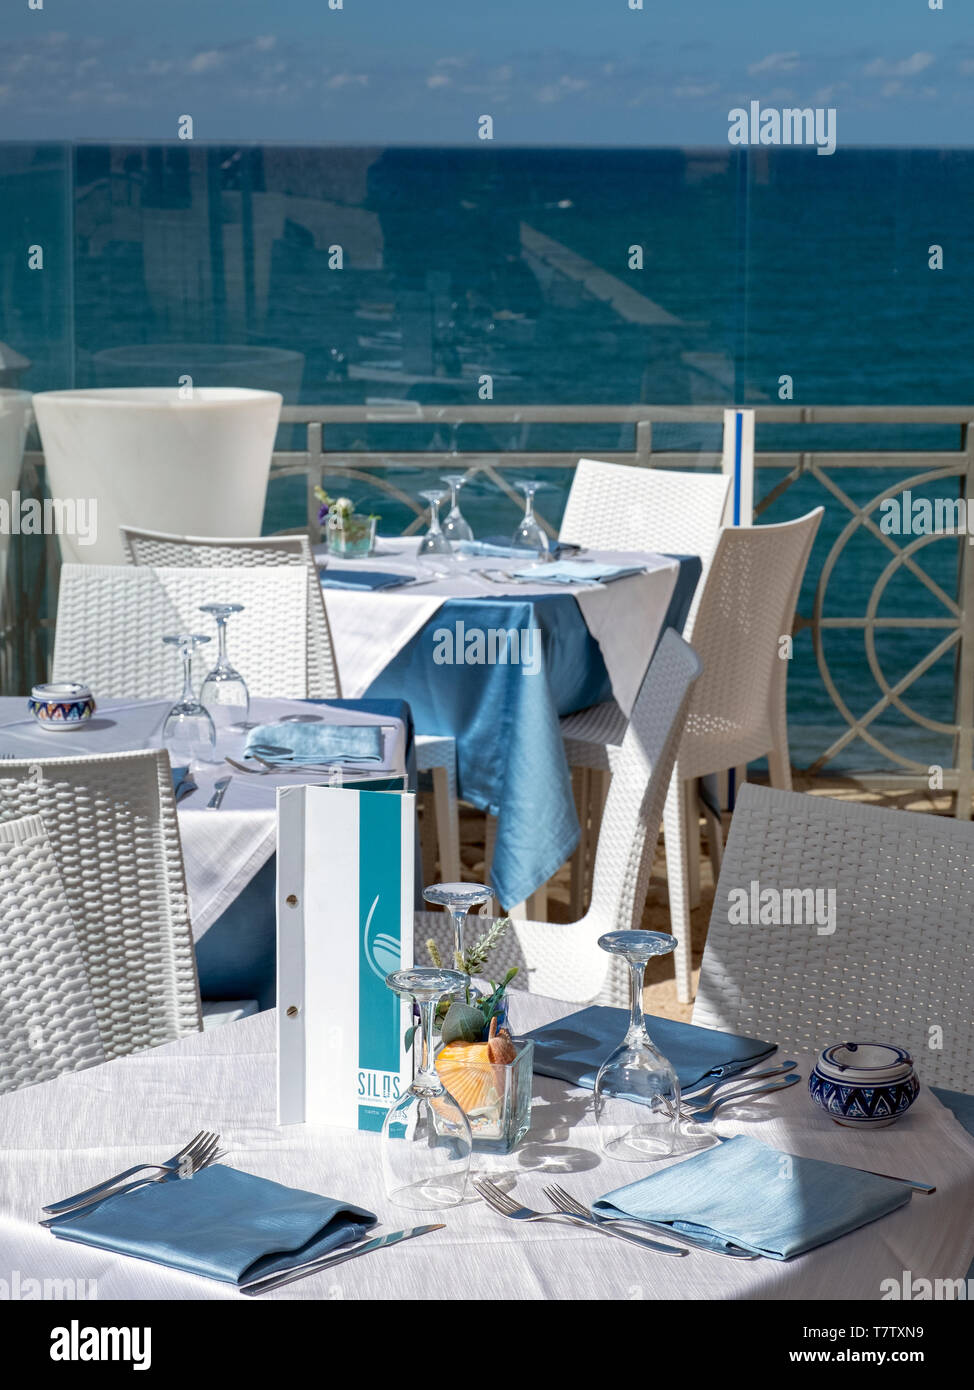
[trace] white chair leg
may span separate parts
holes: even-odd
[[[790,759],[790,753],[786,743],[783,748],[776,745],[768,754],[769,776],[770,785],[774,788],[792,791],[792,783]]]
[[[483,882],[489,884],[497,833],[497,818],[486,812],[485,819],[485,832],[484,876]]]
[[[571,774],[574,799],[580,826],[580,840],[570,859],[570,920],[577,921],[584,915],[588,872],[589,841],[592,810],[592,773],[588,768],[574,767]]]
[[[450,776],[450,770],[444,767],[433,767],[432,772],[434,795],[434,805],[441,876],[443,882],[455,882],[461,880],[459,817],[455,778]]]
[[[663,817],[671,929],[671,933],[677,940],[675,963],[677,996],[680,1002],[690,1002],[692,998],[692,958],[691,915],[689,901],[686,804],[688,785],[674,773],[669,786]]]
[[[529,896],[526,905],[526,919],[530,921],[543,922],[548,921],[548,887],[546,882]],[[511,915],[517,918],[519,914],[512,912]]]
[[[700,834],[699,813],[696,781],[692,780],[687,785],[686,802],[686,832],[689,900],[691,909],[699,907],[701,899],[700,866]]]
[[[434,798],[432,794],[424,794],[421,801],[422,811],[420,844],[422,869],[425,885],[437,882],[436,865],[436,844]]]

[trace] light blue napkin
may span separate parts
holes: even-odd
[[[382,725],[374,724],[329,724],[321,722],[309,723],[295,721],[254,727],[247,737],[244,758],[259,757],[267,762],[291,765],[312,765],[354,763],[381,763],[383,755]]]
[[[553,562],[542,562],[513,571],[515,578],[526,580],[542,580],[546,583],[572,584],[581,583],[606,583],[644,572],[644,567],[639,565],[616,565],[591,561],[557,560]]]
[[[202,1170],[190,1179],[162,1181],[107,1200],[88,1214],[67,1216],[49,1228],[58,1237],[230,1283],[238,1283],[286,1269],[361,1239],[377,1220],[374,1214],[353,1205],[279,1184],[220,1164]]]
[[[535,1040],[533,1072],[558,1078],[586,1089],[593,1089],[598,1070],[607,1056],[622,1040],[627,1030],[629,1018],[627,1011],[605,1006],[591,1006],[526,1034]],[[688,1091],[702,1082],[736,1074],[775,1052],[776,1045],[768,1042],[672,1020],[647,1015],[646,1022],[650,1037],[675,1068],[682,1091]]]
[[[411,582],[411,575],[401,573],[363,570],[329,570],[321,569],[319,574],[322,587],[343,590],[362,590],[375,591],[402,586]]]
[[[895,1210],[909,1202],[912,1190],[902,1184],[824,1161],[784,1154],[754,1139],[738,1135],[686,1160],[603,1196],[593,1204],[593,1211],[611,1216],[625,1216],[670,1226],[717,1248],[733,1243],[769,1259],[786,1260],[833,1240]]]
[[[490,537],[483,540],[465,541],[456,542],[454,548],[462,555],[523,559],[528,552],[527,547],[514,547],[508,539]],[[557,543],[552,543],[551,553],[556,556],[562,553],[573,553],[578,547],[572,546],[564,547]]]

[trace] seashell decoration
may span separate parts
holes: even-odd
[[[503,1093],[503,1083],[499,1094],[488,1052],[491,1043],[455,1041],[444,1046],[436,1058],[437,1071],[444,1085],[466,1114],[470,1115],[496,1106]]]

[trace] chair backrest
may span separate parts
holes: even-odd
[[[38,816],[50,842],[81,952],[105,1057],[115,1057],[170,1041],[201,1029],[200,1002],[184,871],[167,753],[156,750],[94,757],[0,761],[0,822]]]
[[[229,656],[254,696],[304,698],[309,695],[306,616],[308,588],[304,571],[295,567],[248,569],[142,568],[69,564],[62,567],[53,666],[53,680],[84,680],[97,697],[176,698],[181,688],[180,660],[176,648],[163,644],[162,636],[187,631],[210,635],[214,640],[198,652],[193,666],[197,687],[216,659],[215,624],[199,607],[206,602],[241,602],[245,607],[228,625]]]
[[[820,507],[798,520],[776,525],[724,529],[721,533],[695,611],[691,613],[685,632],[703,662],[703,674],[693,690],[680,757],[681,775],[689,778],[741,764],[767,753],[772,745],[771,715],[775,682],[781,662],[780,638],[790,635],[800,582],[824,509]],[[729,760],[710,767],[715,739]]]
[[[153,567],[229,568],[275,566],[303,566],[308,580],[307,623],[309,697],[318,699],[337,698],[342,693],[323,593],[310,542],[306,535],[276,536],[253,538],[210,538],[173,535],[121,526],[120,533],[129,561],[134,565]]]
[[[594,549],[636,550],[699,555],[706,566],[717,540],[727,506],[731,477],[720,473],[684,472],[652,467],[643,467],[581,459],[576,467],[560,530],[560,539]]]
[[[603,812],[593,870],[590,915],[604,920],[620,930],[640,927],[666,795],[694,686],[702,672],[701,658],[674,629],[666,629],[659,643],[638,695],[621,745],[612,762],[612,777]]]
[[[39,816],[28,816],[0,823],[0,1094],[106,1061],[77,935],[50,842]]]
[[[823,1046],[844,1041],[881,1041],[903,1046],[913,1054],[922,1081],[974,1092],[974,826],[966,822],[748,785],[740,790],[717,885],[693,1022],[767,1039],[786,1051],[818,1052]],[[762,893],[770,923],[758,922]]]

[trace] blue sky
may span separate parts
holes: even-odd
[[[974,146],[974,7],[971,0],[943,0],[943,11],[930,11],[929,0],[643,0],[644,10],[630,10],[628,0],[344,0],[340,12],[319,0],[129,0],[44,0],[44,10],[28,10],[27,0],[5,0],[0,43],[0,140],[95,139],[118,141],[175,139],[178,116],[192,114],[197,140],[447,144],[476,142],[477,116],[492,114],[496,144],[715,145],[726,143],[728,109],[756,98],[766,105],[835,105],[840,144]]]

